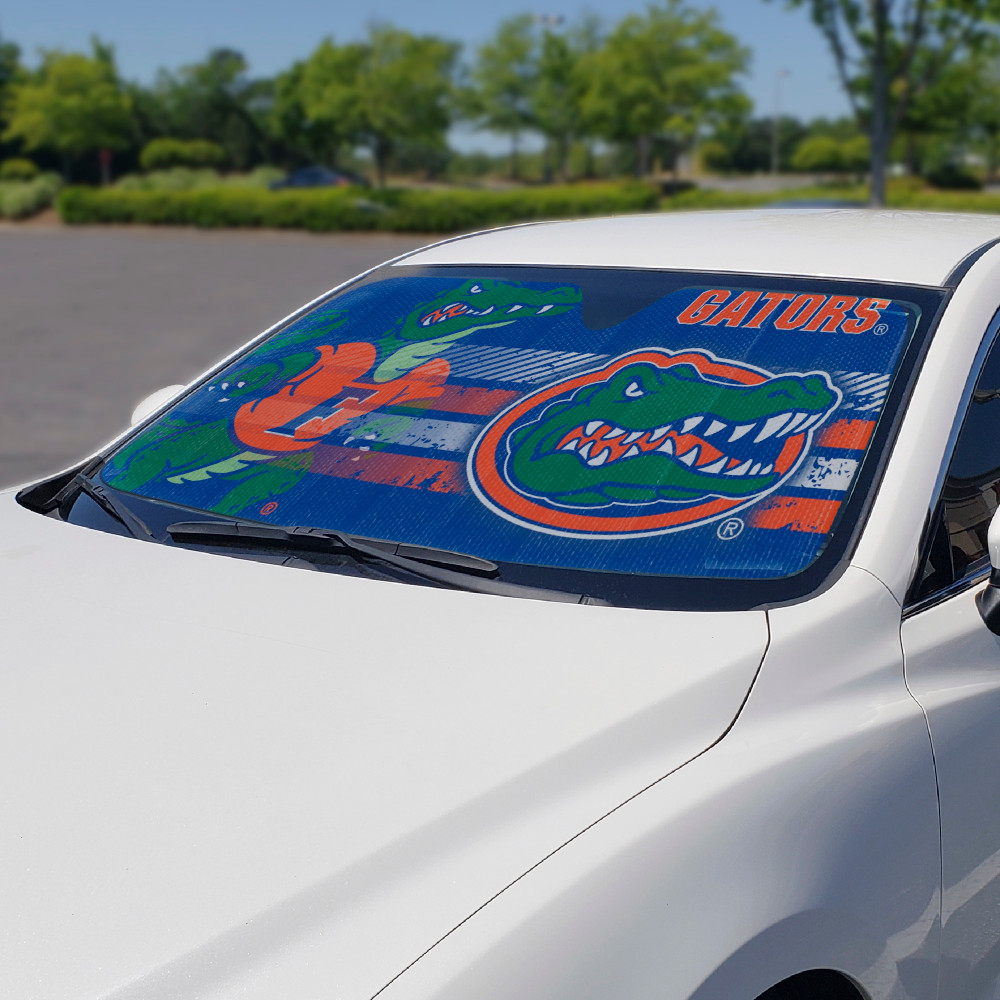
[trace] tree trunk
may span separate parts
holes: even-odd
[[[911,131],[906,133],[905,148],[905,161],[907,174],[911,176],[917,176],[920,172],[920,159],[917,144],[917,136]]]
[[[873,21],[875,34],[872,64],[872,109],[870,129],[871,153],[871,171],[869,204],[873,207],[884,207],[886,202],[886,178],[890,140],[888,114],[888,90],[886,49],[887,45],[887,0],[873,0]]]
[[[385,189],[386,181],[387,163],[390,151],[390,146],[389,142],[381,138],[377,138],[374,143],[373,152],[376,168],[377,186]]]
[[[519,133],[515,131],[511,133],[511,148],[509,174],[511,181],[518,180],[520,175],[519,166]]]
[[[649,161],[651,149],[651,137],[646,134],[637,138],[636,145],[636,169],[637,177],[641,179],[647,175],[649,170]]]
[[[106,187],[110,185],[111,181],[111,169],[112,155],[110,150],[102,148],[98,152],[98,158],[101,186]]]

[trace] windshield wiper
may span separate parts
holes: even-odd
[[[154,540],[154,534],[147,525],[126,506],[114,497],[113,493],[98,482],[82,472],[75,475],[64,492],[75,487],[92,499],[107,513],[121,523],[135,538]]]
[[[460,552],[361,537],[326,529],[303,527],[281,527],[242,521],[187,521],[170,524],[166,530],[175,542],[209,546],[256,547],[273,547],[300,552],[346,554],[363,563],[374,561],[399,569],[425,580],[468,591],[576,603],[600,603],[580,595],[510,583],[495,578],[499,569],[496,563]]]

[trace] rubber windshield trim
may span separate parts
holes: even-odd
[[[990,250],[1000,244],[1000,236],[986,242],[969,253],[955,266],[942,283],[944,287],[954,290],[976,262]]]

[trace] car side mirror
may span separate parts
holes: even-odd
[[[164,387],[153,392],[142,399],[133,410],[130,421],[130,426],[134,426],[145,419],[178,394],[185,386],[177,384]]]
[[[991,572],[989,584],[976,598],[977,606],[986,625],[995,634],[1000,635],[1000,508],[992,517],[988,531],[987,542],[991,565]]]

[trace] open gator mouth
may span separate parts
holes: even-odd
[[[767,475],[786,463],[781,461],[790,437],[801,435],[824,418],[823,412],[788,411],[747,423],[731,423],[710,413],[693,415],[673,423],[645,429],[635,429],[596,419],[572,429],[559,442],[555,450],[574,453],[581,462],[593,469],[655,453],[682,463],[690,469],[706,474],[736,477]]]
[[[572,396],[554,399],[536,418],[511,429],[504,471],[511,486],[523,494],[561,505],[596,508],[613,503],[640,505],[659,502],[697,504],[711,497],[739,499],[762,494],[791,473],[801,459],[812,433],[839,405],[841,395],[824,372],[773,374],[752,370],[753,381],[740,382],[715,375],[721,364],[691,350],[665,366],[651,350],[632,362],[627,355],[574,389]],[[735,363],[726,362],[729,372],[739,371]]]

